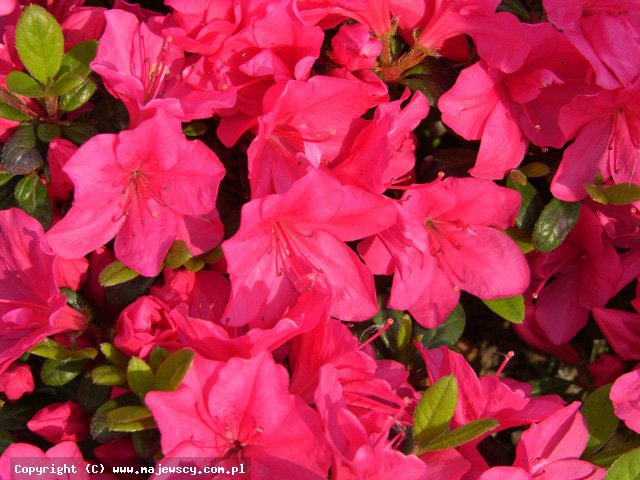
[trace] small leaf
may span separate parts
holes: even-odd
[[[450,448],[456,448],[475,439],[499,426],[499,422],[491,418],[484,418],[473,421],[454,430],[444,433],[424,447],[419,449],[416,453],[418,455],[428,451],[440,450]]]
[[[515,223],[518,228],[527,234],[531,234],[534,228],[536,222],[544,208],[544,204],[537,190],[529,183],[522,185],[514,181],[511,177],[507,177],[506,186],[520,193],[522,200],[516,219]]]
[[[6,171],[0,171],[0,187],[5,185],[6,184],[11,180],[14,178],[14,174],[11,173]]]
[[[110,363],[114,365],[119,367],[126,368],[128,364],[129,360],[123,353],[112,344],[108,343],[100,343],[100,350]]]
[[[192,272],[197,272],[204,268],[205,264],[204,260],[198,257],[191,257],[184,265],[186,269]]]
[[[621,183],[615,185],[605,186],[603,189],[603,193],[610,204],[617,205],[624,205],[635,202],[640,201],[640,185],[629,183]]]
[[[97,129],[91,125],[85,123],[75,122],[70,126],[62,128],[62,133],[63,137],[73,142],[78,145],[81,145],[87,141],[94,136],[98,134]]]
[[[30,350],[31,354],[45,358],[55,360],[62,360],[66,359],[70,357],[70,353],[68,349],[62,345],[57,342],[48,338],[46,338],[37,345]]]
[[[169,352],[165,349],[161,347],[157,346],[152,351],[150,355],[149,362],[150,366],[154,372],[157,372],[158,368],[166,359],[169,355]]]
[[[207,264],[213,264],[217,262],[222,259],[224,255],[220,245],[216,247],[216,248],[205,253],[200,256]]]
[[[57,125],[46,123],[41,123],[37,128],[37,136],[39,140],[45,143],[48,143],[55,138],[61,136],[61,128]]]
[[[528,382],[532,387],[530,395],[532,397],[551,394],[555,394],[560,395],[564,394],[569,386],[573,383],[567,380],[555,377],[543,377],[545,378],[533,379]]]
[[[111,424],[123,424],[152,418],[152,413],[147,407],[141,406],[123,406],[110,411],[107,415],[107,421]]]
[[[84,359],[92,360],[95,359],[98,353],[97,349],[90,347],[81,349],[75,350],[71,352],[71,358],[75,360]]]
[[[640,448],[636,448],[618,458],[613,464],[609,470],[606,477],[607,480],[636,480],[640,478]]]
[[[608,384],[597,389],[590,394],[585,401],[581,409],[581,412],[587,423],[589,435],[587,446],[583,454],[583,458],[591,455],[604,445],[607,441],[615,432],[620,422],[614,413],[614,409],[609,394],[612,385]]]
[[[62,59],[60,71],[61,74],[74,73],[83,77],[87,77],[91,72],[90,63],[95,59],[97,52],[97,48],[100,43],[96,40],[87,40],[77,44],[66,53]]]
[[[397,351],[404,351],[410,343],[412,336],[412,329],[413,323],[410,315],[406,314],[401,318],[399,327],[398,328],[396,336],[396,347]]]
[[[132,357],[129,362],[127,369],[127,382],[130,389],[142,399],[148,391],[153,387],[154,375],[150,366],[143,360],[137,357]]]
[[[606,196],[603,191],[602,186],[600,185],[588,184],[586,183],[583,185],[590,198],[596,202],[605,205],[607,205],[609,202]]]
[[[179,241],[174,242],[166,256],[164,263],[167,268],[174,269],[179,267],[185,264],[192,256],[185,242],[181,240],[177,240]]]
[[[153,390],[158,391],[173,391],[179,386],[190,367],[193,361],[194,355],[194,351],[187,349],[182,349],[170,354],[160,365],[157,370],[153,384]]]
[[[458,387],[456,378],[452,375],[448,375],[441,378],[424,392],[418,404],[414,415],[413,430],[414,442],[418,448],[422,448],[447,431],[448,431],[450,422],[454,414],[458,398]]]
[[[10,105],[3,101],[0,101],[0,118],[2,118],[14,121],[24,121],[31,120],[31,117],[13,106]]]
[[[421,343],[429,349],[452,345],[458,341],[464,330],[466,322],[466,315],[462,306],[459,302],[454,309],[445,320],[445,321],[436,327],[431,329],[424,329],[420,327],[416,327],[416,331],[422,332],[423,337]]]
[[[588,458],[589,462],[604,468],[608,468],[619,458],[632,450],[640,447],[640,440],[627,442],[612,448],[601,451],[596,454],[592,455]]]
[[[42,224],[45,231],[51,226],[52,218],[51,206],[46,188],[39,177],[35,175],[30,175],[22,178],[16,185],[14,193],[19,207],[27,213],[38,220]]]
[[[500,317],[512,323],[521,323],[524,321],[525,313],[525,305],[523,295],[519,295],[512,297],[490,300],[482,300],[485,305]]]
[[[530,236],[516,227],[512,227],[504,231],[518,246],[521,250],[524,255],[534,250],[534,248],[531,242]]]
[[[159,430],[146,430],[135,432],[131,435],[131,441],[137,455],[144,460],[151,460],[161,450],[160,435]]]
[[[24,9],[16,25],[15,44],[21,61],[32,76],[43,84],[45,84],[56,75],[60,67],[64,51],[64,39],[61,27],[52,15],[42,7],[31,4]]]
[[[91,99],[97,88],[96,83],[90,79],[86,79],[76,87],[68,91],[60,97],[59,107],[61,111],[66,112],[74,111],[78,109]]]
[[[105,287],[109,287],[121,284],[139,276],[139,274],[126,266],[120,261],[116,260],[102,270],[99,276],[99,284]]]
[[[101,404],[108,400],[112,388],[108,386],[101,386],[93,384],[90,373],[88,373],[83,376],[78,386],[77,393],[77,401],[83,409],[89,412],[94,412],[99,408]]]
[[[521,186],[526,186],[528,183],[527,176],[521,171],[517,169],[514,169],[510,171],[509,176],[514,182]]]
[[[127,423],[122,423],[114,424],[110,425],[109,430],[115,432],[137,432],[145,430],[153,429],[158,428],[153,417]]]
[[[25,175],[39,168],[44,164],[44,160],[36,148],[37,142],[36,134],[33,125],[26,124],[19,127],[3,147],[1,157],[0,157],[5,170],[15,175]]]
[[[208,129],[207,125],[203,122],[199,121],[195,121],[185,125],[184,125],[182,129],[185,136],[190,137],[195,137],[203,135],[207,133]]]
[[[535,225],[532,237],[534,247],[539,251],[545,253],[552,251],[561,245],[578,220],[580,212],[580,202],[567,202],[560,200],[554,198],[545,206]]]
[[[90,432],[93,439],[102,443],[106,443],[122,437],[120,433],[110,431],[107,419],[108,413],[119,407],[126,405],[128,395],[124,395],[104,403],[98,408],[91,419],[90,428]]]
[[[47,96],[47,94],[41,86],[35,79],[21,71],[12,71],[7,75],[6,80],[7,88],[12,91],[12,92],[25,97],[40,98]]]
[[[549,174],[550,170],[549,166],[543,163],[539,162],[533,162],[523,166],[520,170],[529,178],[536,178],[545,176]]]
[[[122,368],[111,365],[102,365],[93,369],[91,374],[93,383],[97,385],[116,386],[122,386],[126,385],[126,371]]]
[[[68,72],[58,77],[53,86],[53,91],[56,95],[61,96],[66,94],[86,83],[85,77],[73,72]]]
[[[86,362],[85,360],[62,360],[62,361],[47,359],[43,365],[40,374],[42,381],[47,385],[54,387],[63,386],[78,376],[84,369]]]

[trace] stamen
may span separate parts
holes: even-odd
[[[514,351],[509,351],[506,355],[503,361],[499,367],[495,374],[496,377],[500,375],[501,374],[508,363],[515,355]]]
[[[385,323],[377,332],[364,342],[360,344],[357,348],[357,350],[360,350],[371,343],[377,338],[383,334],[394,322],[392,318],[389,318]]]

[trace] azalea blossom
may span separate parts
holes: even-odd
[[[214,153],[198,141],[188,141],[182,133],[179,121],[160,112],[134,129],[116,134],[98,135],[83,145],[66,164],[63,170],[74,182],[74,203],[68,213],[46,234],[53,251],[66,258],[78,258],[102,246],[115,236],[115,256],[131,268],[146,276],[154,276],[159,273],[162,260],[175,240],[184,240],[193,254],[200,254],[216,246],[222,235],[222,229],[214,209],[218,185],[224,174],[224,169]]]

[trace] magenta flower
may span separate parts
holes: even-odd
[[[640,433],[640,369],[636,369],[618,378],[612,387],[610,394],[616,416],[623,420],[628,427],[638,433]]]
[[[83,440],[89,433],[89,423],[90,419],[81,407],[77,404],[71,401],[63,402],[53,403],[39,410],[27,423],[27,427],[33,432],[44,438],[49,442],[55,444],[66,441],[72,441],[77,442]]]
[[[47,337],[58,333],[84,330],[87,323],[86,317],[66,304],[66,296],[60,292],[60,286],[68,286],[61,282],[60,259],[52,254],[45,241],[44,232],[39,222],[19,209],[0,210],[0,374],[6,370],[12,362]]]
[[[19,399],[25,394],[32,393],[35,387],[32,373],[29,365],[18,363],[17,362],[10,365],[4,372],[0,374],[0,392],[4,393],[9,401],[15,401]]]
[[[76,443],[69,441],[65,441],[52,447],[45,452],[33,445],[25,443],[11,443],[0,457],[0,478],[5,479],[15,478],[16,474],[12,459],[20,459],[20,464],[25,467],[30,467],[43,469],[43,467],[67,467],[66,473],[58,475],[50,472],[41,475],[42,480],[89,480],[90,477],[86,470],[86,463]],[[21,474],[27,477],[27,472]],[[73,469],[75,473],[69,471]]]
[[[515,191],[500,187],[489,181],[467,178],[449,178],[429,184],[412,186],[398,205],[399,216],[395,226],[361,243],[358,250],[375,274],[395,274],[388,306],[396,309],[409,310],[419,323],[428,327],[436,326],[444,320],[457,304],[461,289],[484,299],[492,299],[517,295],[525,290],[529,282],[529,270],[521,251],[513,241],[499,230],[508,228],[514,221],[520,202],[520,197]]]
[[[378,311],[372,274],[344,242],[356,240],[390,227],[395,220],[396,212],[390,200],[349,186],[343,186],[329,175],[313,169],[282,195],[269,195],[250,202],[243,207],[241,225],[237,233],[223,244],[232,286],[232,296],[226,314],[231,325],[242,325],[254,321],[269,323],[280,317],[286,308],[294,303],[299,293],[316,285],[327,285],[331,292],[331,315],[341,319],[362,320],[372,317]]]
[[[46,234],[53,250],[64,258],[78,258],[102,246],[115,236],[115,256],[131,268],[146,276],[153,276],[159,273],[162,260],[175,240],[184,240],[193,254],[199,254],[216,246],[222,235],[222,228],[215,211],[215,204],[218,185],[224,174],[224,169],[215,154],[199,141],[187,141],[181,130],[180,122],[160,112],[134,129],[116,135],[108,134],[96,136],[83,145],[63,168],[75,185],[74,202],[67,215]]]
[[[226,459],[251,458],[252,476],[255,480],[286,478],[325,479],[329,466],[327,451],[322,438],[320,421],[317,413],[297,396],[288,393],[288,372],[281,366],[276,364],[270,354],[263,353],[250,360],[233,358],[225,363],[203,359],[198,356],[180,387],[174,392],[149,392],[145,399],[155,418],[161,433],[162,451],[169,457],[190,457]]]

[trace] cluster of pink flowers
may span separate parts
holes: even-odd
[[[22,175],[44,182],[51,227],[0,196],[0,390],[4,396],[0,425],[11,442],[0,458],[0,480],[13,478],[11,458],[74,458],[78,464],[183,459],[247,460],[254,479],[567,479],[603,479],[607,473],[595,456],[594,433],[580,401],[596,388],[613,383],[605,400],[629,440],[640,427],[640,335],[640,4],[635,0],[549,0],[521,3],[520,18],[493,0],[165,0],[160,13],[118,0],[108,7],[84,6],[82,0],[0,1],[0,103],[20,102],[37,126],[44,166],[18,173],[5,161],[24,120],[0,117],[0,140],[5,142],[0,188]],[[422,333],[442,329],[462,299],[475,297],[490,306],[523,303],[523,318],[511,327],[526,344],[579,369],[584,396],[533,393],[532,385],[499,375],[477,375],[461,352],[420,342]],[[91,77],[98,85],[79,108],[63,114],[51,107],[51,97],[14,91],[18,72],[32,69],[21,48],[21,19],[28,8],[57,21],[64,35],[64,51],[98,40]],[[103,407],[91,409],[71,393],[57,393],[45,370],[64,361],[79,368],[68,385],[108,389],[104,400],[138,411],[106,436],[97,425]],[[468,173],[454,174],[415,154],[425,152],[426,130],[478,151]],[[425,418],[437,416],[425,394],[451,381],[458,387],[451,416],[440,421],[438,435],[417,433]],[[193,352],[180,383],[165,389],[157,357],[183,351]],[[523,431],[508,461],[495,461],[482,445],[509,429]],[[3,409],[38,396],[46,399],[18,429],[3,427]],[[427,65],[459,70],[448,84],[432,88]],[[88,138],[41,134],[43,124],[64,132],[78,124],[93,128]],[[579,336],[600,336],[598,357],[580,348]],[[393,332],[396,348],[373,348]],[[106,480],[118,477],[86,471],[78,477]],[[374,336],[365,342],[355,334],[361,324]],[[159,432],[159,437],[136,437],[124,432]],[[394,319],[385,322],[391,310],[404,312]],[[462,442],[445,436],[460,431]]]

